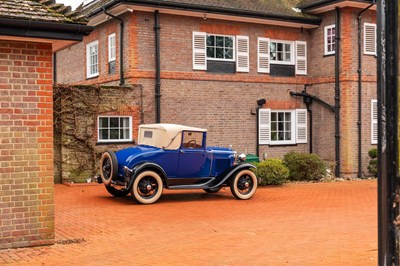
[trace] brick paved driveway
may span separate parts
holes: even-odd
[[[376,181],[353,181],[348,182],[309,184],[289,184],[279,187],[261,187],[252,199],[247,201],[235,200],[227,188],[213,195],[198,191],[165,191],[158,203],[151,205],[138,205],[128,198],[114,198],[109,196],[103,186],[69,187],[62,185],[55,185],[56,217],[56,246],[0,251],[0,264],[28,265],[364,265],[377,265],[377,186]]]

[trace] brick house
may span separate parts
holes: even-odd
[[[294,1],[248,1],[186,0],[182,1],[96,0],[84,6],[82,12],[88,16],[90,25],[95,26],[95,30],[80,43],[57,53],[57,82],[86,85],[95,84],[119,85],[140,84],[143,90],[142,123],[156,122],[185,124],[209,129],[208,142],[212,145],[232,145],[239,152],[254,153],[262,158],[281,157],[289,151],[314,152],[329,161],[335,162],[336,175],[344,177],[367,176],[368,150],[377,143],[376,98],[376,7],[371,1],[312,0]],[[97,134],[92,137],[100,145],[114,142],[132,141],[132,136],[110,136],[111,120],[115,120],[114,127],[122,130],[122,121],[126,120],[132,132],[137,130],[134,121],[139,121],[139,117],[114,114],[98,117]]]
[[[83,36],[88,34],[93,28],[86,25],[87,20],[78,16],[67,7],[49,0],[32,1],[24,0],[5,0],[0,3],[0,158],[0,249],[15,247],[33,246],[50,244],[54,243],[53,156],[53,69],[52,54],[57,51],[82,40]]]

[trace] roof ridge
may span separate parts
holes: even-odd
[[[34,0],[37,2],[43,5],[44,6],[51,12],[55,15],[59,14],[63,16],[71,22],[80,23],[84,23],[85,25],[88,21],[89,20],[85,16],[81,14],[80,10],[72,10],[71,6],[67,6],[61,3],[56,3],[56,1],[54,0]]]

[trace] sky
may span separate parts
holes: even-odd
[[[83,1],[84,0],[56,0],[57,3],[63,3],[64,5],[71,6],[74,11]]]

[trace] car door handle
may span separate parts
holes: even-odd
[[[184,150],[180,150],[180,153],[185,153],[185,151]]]

